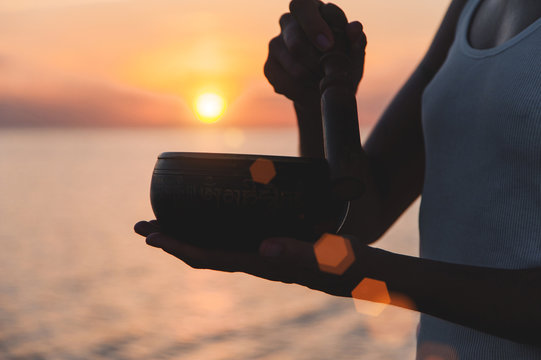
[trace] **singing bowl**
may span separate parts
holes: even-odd
[[[162,231],[181,240],[203,248],[245,251],[256,251],[262,240],[271,237],[291,237],[314,243],[323,233],[338,231],[346,215],[348,204],[335,198],[331,191],[328,166],[325,159],[255,155],[166,152],[159,155],[151,180],[151,205]]]

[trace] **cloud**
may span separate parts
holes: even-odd
[[[19,60],[15,56],[0,54],[0,122],[0,126],[114,126],[169,125],[188,124],[195,121],[190,109],[179,97],[151,92],[109,81],[101,80],[64,73]]]
[[[8,66],[10,61],[9,57],[7,55],[0,53],[0,72]]]
[[[75,98],[71,97],[70,101],[63,101],[62,99],[42,101],[40,99],[0,96],[0,126],[13,126],[17,127],[38,126],[104,126],[108,127],[125,126],[147,126],[151,125],[158,126],[186,124],[191,121],[186,117],[182,118],[178,116],[182,107],[174,101],[122,94],[108,93],[106,97],[100,98],[83,96],[82,92]]]
[[[74,83],[54,84],[41,82],[43,90],[29,89],[25,92],[24,84],[18,84],[20,88],[16,88],[11,91],[0,91],[0,126],[110,126],[175,125],[193,122],[191,112],[180,99],[170,96],[155,94],[128,88],[120,88],[105,84],[93,83]]]
[[[0,3],[0,12],[4,12],[8,13],[13,12],[30,11],[37,10],[79,6],[104,3],[125,3],[131,0],[19,0],[17,1],[7,1],[3,3]]]

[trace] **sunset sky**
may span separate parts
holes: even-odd
[[[295,126],[290,102],[275,94],[264,78],[262,69],[266,58],[268,41],[279,33],[278,19],[288,8],[288,0],[153,0],[6,0],[0,2],[0,125],[86,125],[109,126],[132,125],[269,126]],[[358,92],[360,122],[367,125],[374,122],[386,104],[422,56],[450,0],[336,0],[337,4],[345,10],[350,20],[359,20],[364,24],[368,42],[365,76]],[[228,105],[224,115],[215,125],[202,124],[194,114],[194,103],[197,96],[206,92],[218,93]]]

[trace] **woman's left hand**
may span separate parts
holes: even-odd
[[[290,238],[273,238],[263,241],[259,249],[259,253],[246,253],[203,249],[189,244],[161,233],[158,223],[154,220],[149,222],[145,221],[138,222],[133,229],[139,234],[146,237],[146,243],[151,246],[159,248],[183,261],[190,266],[197,269],[209,269],[230,272],[242,272],[270,280],[298,284],[334,295],[350,297],[352,290],[362,277],[361,261],[366,245],[362,244],[354,239],[350,239],[356,261],[341,275],[337,275],[322,271],[316,259],[313,245],[309,243]]]

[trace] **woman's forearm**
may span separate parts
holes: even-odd
[[[427,53],[418,67],[391,102],[372,131],[364,145],[364,149],[370,165],[370,172],[367,187],[372,193],[364,199],[359,199],[351,204],[350,213],[343,229],[344,234],[353,234],[363,242],[370,243],[378,240],[421,193],[424,179],[424,143],[421,119],[422,95],[424,90],[445,60],[448,51],[453,41],[458,19],[466,0],[453,0],[439,29]]]
[[[541,345],[541,280],[541,268],[513,270],[490,268],[462,265],[417,258],[392,253],[378,249],[368,248],[368,253],[365,258],[365,275],[370,278],[384,281],[391,295],[404,295],[412,301],[418,311],[458,324],[517,342],[537,345]],[[404,306],[401,301],[395,305]]]
[[[294,106],[297,118],[299,131],[299,141],[300,155],[303,157],[308,157],[321,158],[325,157],[323,140],[323,136],[321,112],[321,108],[319,99],[317,99],[312,102],[304,104],[294,103]]]

